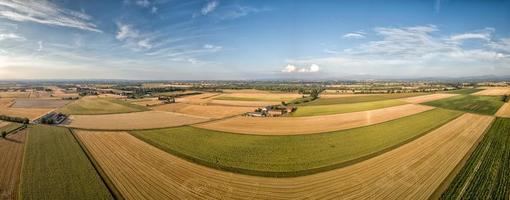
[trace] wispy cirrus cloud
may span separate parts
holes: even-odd
[[[218,7],[219,3],[219,1],[215,0],[211,1],[210,1],[202,7],[201,12],[201,14],[205,16],[206,15],[212,12]]]
[[[454,35],[450,37],[450,40],[455,41],[459,41],[475,39],[489,41],[491,38],[492,33],[495,31],[493,28],[486,28],[480,31],[471,32],[459,34]]]
[[[92,17],[83,12],[79,12],[59,7],[55,4],[44,0],[28,0],[24,1],[10,0],[0,1],[0,17],[14,21],[23,22],[31,22],[55,26],[59,26],[97,32],[103,32],[98,29],[96,25],[91,22]]]
[[[360,31],[356,32],[354,32],[348,33],[343,35],[342,38],[353,39],[358,39],[365,38],[365,33]]]
[[[25,38],[16,34],[12,33],[0,33],[0,41],[12,39],[10,40],[25,40]]]
[[[146,49],[150,49],[153,47],[150,35],[146,33],[147,34],[143,34],[137,29],[132,25],[126,24],[119,22],[117,24],[118,30],[116,34],[116,39],[120,41],[124,42],[130,47],[134,47],[135,50]]]

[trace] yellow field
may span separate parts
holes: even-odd
[[[295,93],[248,93],[242,92],[240,93],[229,93],[220,95],[216,97],[215,98],[215,99],[222,100],[232,100],[251,101],[271,101],[275,102],[288,101],[298,98],[302,97],[302,95]]]
[[[492,95],[496,96],[501,95],[506,95],[510,94],[510,87],[483,87],[484,90],[474,93],[472,94],[475,95]]]
[[[434,108],[428,106],[408,104],[404,105],[391,107],[373,110],[357,112],[329,115],[305,117],[279,117],[275,118],[265,117],[250,117],[242,116],[206,123],[194,125],[194,126],[207,129],[229,132],[249,134],[272,135],[289,135],[304,134],[342,130],[347,129],[375,124],[415,114],[429,110]]]
[[[123,196],[127,199],[305,199],[309,198],[320,199],[428,199],[448,176],[451,172],[477,142],[494,117],[469,114],[464,115],[433,131],[417,139],[398,148],[368,160],[342,168],[312,175],[292,178],[271,178],[250,176],[230,173],[209,168],[189,162],[167,153],[139,140],[127,133],[121,132],[93,132],[77,131],[77,135]]]
[[[415,104],[422,103],[432,101],[445,98],[452,97],[457,95],[459,94],[452,94],[436,93],[438,94],[433,94],[420,96],[405,98],[401,99],[404,101],[411,103],[417,103]]]
[[[167,104],[158,106],[151,108],[154,110],[162,111],[175,112],[185,114],[205,117],[212,118],[222,118],[237,115],[248,112],[254,111],[257,107],[238,107],[230,106],[208,105],[198,105],[179,103],[175,103],[171,104]]]
[[[275,101],[247,101],[229,100],[213,100],[209,101],[209,104],[214,105],[236,106],[247,107],[260,107],[270,105],[276,105],[281,104],[281,102]]]
[[[147,106],[147,105],[151,106],[158,105],[162,104],[162,102],[156,98],[149,98],[151,99],[147,99],[131,100],[129,101],[130,103],[143,106]]]
[[[10,122],[2,121],[0,121],[0,128],[6,126],[10,124]]]
[[[218,93],[204,93],[202,94],[186,96],[180,98],[176,98],[176,102],[185,103],[191,104],[204,105],[211,101],[213,97],[217,96],[220,94]]]
[[[0,199],[16,199],[18,192],[18,188],[21,169],[22,160],[23,156],[23,150],[25,138],[25,131],[21,131],[15,134],[9,134],[6,139],[0,139],[0,155],[2,155],[0,162]]]
[[[510,118],[510,103],[505,103],[497,112],[495,115],[501,117],[505,117]]]
[[[28,118],[32,120],[37,118],[53,110],[54,109],[48,108],[13,108],[9,107],[14,103],[14,99],[8,98],[0,98],[0,115],[5,115],[19,117],[24,117]]]
[[[0,98],[28,98],[30,93],[31,92],[0,92]]]
[[[75,128],[102,130],[123,130],[146,129],[170,127],[185,125],[206,121],[210,119],[200,117],[176,113],[157,111],[148,111],[144,112],[140,112],[116,114],[96,115],[70,115],[70,122],[67,126]]]

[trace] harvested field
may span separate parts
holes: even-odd
[[[422,95],[426,93],[394,93],[392,94],[362,94],[340,95],[321,95],[319,99],[304,104],[302,105],[311,106],[324,105],[345,104],[367,102],[386,100],[394,99],[398,99],[402,98]]]
[[[21,199],[112,199],[112,197],[102,180],[71,133],[67,128],[38,125],[29,127],[26,142],[20,189]]]
[[[54,109],[46,108],[16,108],[8,107],[14,103],[14,99],[12,99],[0,98],[0,115],[5,115],[19,117],[24,117],[28,118],[32,120],[38,118],[47,113],[53,110]]]
[[[147,129],[171,127],[204,122],[210,119],[201,117],[168,112],[156,111],[147,111],[145,112],[141,112],[117,114],[99,115],[74,115],[70,116],[70,122],[67,126],[75,128],[99,130],[122,130],[143,129]]]
[[[289,135],[306,134],[341,130],[370,125],[379,123],[419,113],[432,109],[432,107],[410,104],[373,110],[341,114],[305,117],[278,117],[274,118],[268,117],[251,117],[241,116],[232,118],[194,125],[194,126],[202,128],[220,131],[249,134],[270,135]]]
[[[163,104],[162,101],[161,101],[156,98],[150,98],[152,99],[147,99],[131,100],[129,101],[130,103],[142,106],[152,106],[159,105]]]
[[[510,94],[510,87],[484,87],[483,90],[472,94],[475,95],[482,95],[497,96]]]
[[[281,102],[273,101],[248,101],[228,100],[212,100],[208,102],[213,105],[219,105],[232,106],[251,107],[260,107],[270,105],[277,105],[281,104]]]
[[[510,118],[510,103],[505,103],[498,111],[495,115],[501,117],[503,117]]]
[[[275,102],[288,101],[298,98],[302,97],[302,95],[294,93],[231,93],[229,94],[223,94],[214,98],[214,99],[219,100],[240,101],[271,101]]]
[[[167,104],[151,108],[154,110],[163,111],[175,112],[185,114],[211,118],[222,118],[237,115],[248,112],[254,111],[257,107],[237,107],[231,106],[209,105],[198,105],[178,103],[172,104]]]
[[[435,94],[421,96],[413,97],[402,99],[404,101],[411,103],[417,103],[415,104],[421,103],[438,100],[455,96],[457,96],[457,94],[450,94],[442,93],[439,93]]]
[[[72,101],[68,100],[52,99],[16,99],[14,104],[10,107],[15,108],[58,108],[64,106]]]
[[[474,113],[490,115],[494,115],[504,103],[501,96],[485,96],[463,95],[459,95],[457,96],[451,97],[444,99],[437,100],[424,103],[426,105],[444,108],[457,110]]]
[[[21,131],[15,134],[10,134],[4,139],[0,139],[0,155],[2,155],[2,159],[0,159],[0,199],[17,199],[18,191],[18,187],[23,157],[23,152],[25,137],[25,131]]]
[[[60,113],[61,112],[71,115],[91,115],[98,114],[96,115],[105,114],[126,113],[143,111],[150,110],[144,106],[132,104],[124,100],[112,98],[107,98],[87,97],[73,102],[60,109]]]
[[[445,93],[456,94],[470,94],[478,92],[483,90],[484,89],[474,88],[462,88],[464,89],[459,89],[445,92]]]
[[[30,92],[0,92],[0,98],[28,98],[30,94]]]
[[[318,134],[313,134],[293,136],[266,136],[226,133],[191,127],[182,127],[131,132],[134,136],[166,151],[192,161],[211,167],[241,173],[262,176],[300,176],[330,170],[361,161],[408,142],[438,127],[459,116],[460,112],[438,109],[375,125],[340,131]],[[408,128],[402,129],[403,124]]]
[[[0,128],[1,128],[10,124],[10,122],[2,121],[0,121]]]
[[[209,168],[189,162],[167,153],[137,139],[127,133],[118,132],[102,133],[80,132],[79,137],[106,173],[119,188],[120,192],[128,199],[290,199],[304,199],[308,198],[323,199],[427,199],[442,182],[476,142],[493,119],[491,117],[466,114],[443,126],[409,143],[381,155],[353,165],[338,169],[307,176],[291,178],[272,178],[252,176],[230,173]]]
[[[191,104],[204,105],[211,101],[213,97],[220,95],[220,93],[202,93],[204,94],[192,95],[179,98],[176,98],[176,102],[185,103]]]
[[[484,138],[473,152],[464,166],[447,189],[442,195],[442,199],[506,199],[510,198],[510,119],[498,118],[486,134]]]
[[[383,101],[363,102],[359,103],[341,104],[328,105],[310,106],[303,106],[298,108],[291,116],[296,117],[327,115],[355,112],[370,110],[378,109],[395,106],[406,104],[407,103],[402,101],[396,100],[381,100]]]

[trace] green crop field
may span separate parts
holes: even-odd
[[[308,116],[327,115],[345,113],[370,110],[401,105],[402,105],[407,103],[399,100],[381,100],[383,101],[363,102],[359,103],[343,104],[329,105],[307,106],[298,107],[298,108],[291,116],[298,117]]]
[[[6,131],[8,133],[22,126],[23,126],[23,124],[17,123],[12,123],[11,121],[11,123],[5,126],[1,127],[0,128],[0,133],[4,131]]]
[[[460,115],[460,112],[441,109],[435,109],[429,111],[391,121],[370,126],[334,132],[303,135],[283,136],[270,136],[239,134],[221,132],[187,126],[174,128],[130,132],[135,136],[163,150],[184,158],[207,166],[235,172],[263,176],[299,176],[333,169],[357,162],[374,156],[408,142],[444,124]]]
[[[73,115],[83,115],[106,114],[125,113],[143,111],[150,110],[143,106],[132,104],[123,100],[110,98],[84,98],[71,103],[60,109],[60,112]]]
[[[456,96],[444,99],[423,103],[425,105],[457,110],[481,114],[491,115],[495,114],[498,110],[504,103],[501,97],[497,96],[485,96],[463,95]]]
[[[483,139],[472,154],[464,166],[454,179],[447,189],[442,195],[442,199],[508,199],[510,196],[510,119],[501,118],[497,118]]]
[[[466,88],[462,89],[454,90],[446,92],[444,93],[459,94],[471,94],[482,90],[484,89],[470,88]]]
[[[300,105],[303,106],[312,106],[323,105],[344,104],[356,103],[365,102],[378,101],[385,100],[403,98],[411,97],[415,96],[426,95],[426,93],[393,93],[391,94],[369,95],[350,96],[346,97],[330,98],[320,98],[316,100]]]
[[[113,199],[108,190],[91,164],[70,131],[66,128],[38,125],[29,127],[25,149],[20,190],[22,199]]]

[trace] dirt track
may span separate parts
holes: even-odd
[[[427,95],[412,97],[400,99],[402,100],[411,103],[415,103],[415,104],[427,102],[441,99],[451,97],[459,95],[457,94],[450,94],[438,93],[436,94]]]
[[[216,170],[195,164],[166,153],[139,140],[127,133],[119,132],[90,132],[78,131],[78,136],[122,193],[128,199],[169,199],[173,198],[188,199],[304,199],[308,198],[319,199],[427,199],[444,180],[476,142],[493,119],[494,117],[469,114],[464,115],[420,138],[379,156],[353,165],[342,168],[308,176],[292,178],[270,178],[250,176],[230,173]]]
[[[176,113],[157,111],[148,111],[144,112],[140,112],[116,114],[96,115],[72,115],[70,118],[71,122],[67,126],[75,128],[102,130],[124,130],[145,129],[158,128],[171,127],[208,121],[210,119],[196,116],[193,116]]]
[[[19,133],[7,135],[7,139],[0,139],[0,153],[1,157],[0,162],[0,199],[16,199],[17,194],[22,162],[23,154],[23,150],[25,138],[25,131],[20,131]]]
[[[267,117],[248,117],[242,116],[206,123],[193,125],[197,127],[221,131],[249,134],[272,135],[288,135],[305,134],[341,130],[375,124],[415,114],[429,110],[434,108],[428,106],[408,104],[404,105],[373,110],[340,114],[308,117],[277,117],[273,118]]]

